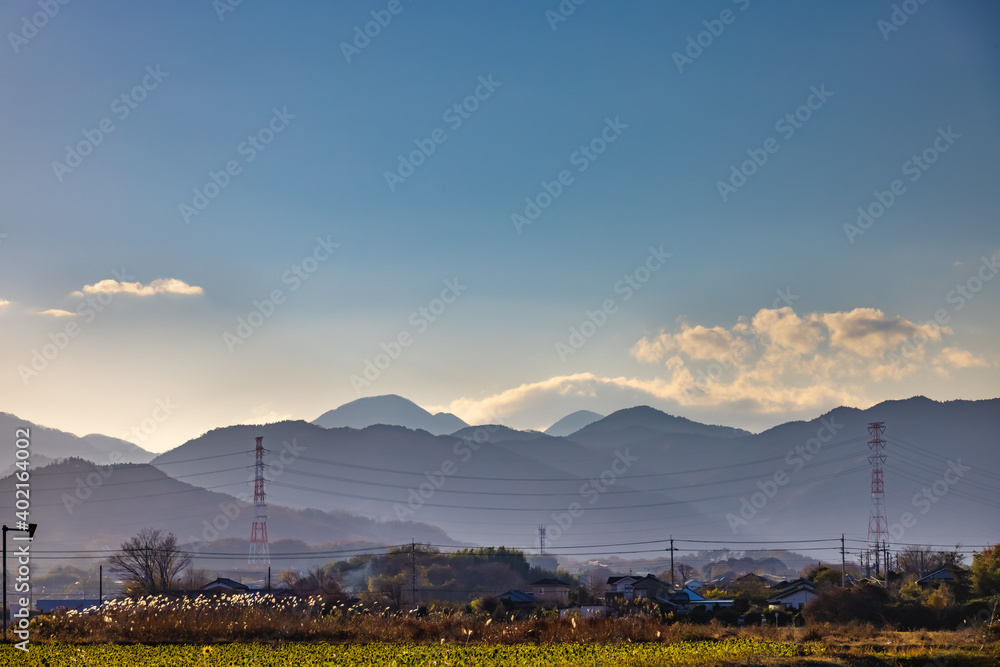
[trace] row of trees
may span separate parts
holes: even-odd
[[[468,549],[446,554],[422,544],[390,550],[386,555],[364,555],[314,568],[303,576],[287,570],[280,575],[281,582],[301,593],[343,597],[345,589],[360,595],[366,601],[402,610],[407,604],[436,600],[457,602],[497,594],[509,589],[526,587],[531,580],[554,575],[577,588],[580,579],[564,571],[552,571],[532,566],[523,552],[499,547]],[[885,595],[886,603],[921,604],[935,608],[951,607],[974,597],[1000,597],[1000,544],[975,553],[970,569],[964,567],[958,551],[935,551],[920,547],[910,547],[896,554],[897,570]],[[192,556],[181,549],[174,534],[147,527],[125,542],[109,559],[110,569],[123,578],[127,595],[154,594],[180,587],[193,588],[207,580],[204,572],[192,569]],[[747,590],[709,591],[709,595],[730,594],[748,606],[765,602],[769,591],[765,585],[750,586]],[[941,567],[948,568],[956,580],[934,590],[923,589],[915,583],[916,577]],[[826,589],[840,586],[841,570],[820,565],[803,574]],[[701,574],[694,567],[679,562],[672,571],[676,582],[682,585]],[[600,595],[601,582],[591,582],[590,599]],[[837,592],[828,594],[845,605],[849,598]],[[658,576],[669,582],[671,574],[669,569]],[[411,599],[411,589],[416,587],[418,600]],[[866,592],[853,595],[867,598],[874,594]]]
[[[279,581],[296,592],[346,598],[346,589],[368,601],[399,609],[413,603],[411,590],[416,587],[419,600],[464,601],[483,596],[496,595],[511,588],[524,588],[532,580],[548,576],[557,576],[574,585],[579,583],[577,577],[562,571],[555,572],[531,566],[523,552],[502,547],[467,549],[445,554],[424,544],[390,550],[384,555],[363,555],[313,568],[304,574],[288,570],[279,574]],[[125,592],[130,595],[155,594],[182,587],[195,588],[207,579],[201,571],[193,570],[191,555],[183,551],[174,534],[147,527],[125,542],[109,559],[110,570],[124,579]]]
[[[879,582],[863,580],[853,587],[840,587],[840,573],[824,567],[816,568],[809,577],[817,582],[818,597],[809,603],[802,613],[809,623],[842,622],[854,620],[912,628],[947,629],[967,624],[970,620],[992,622],[997,618],[997,604],[1000,599],[1000,545],[994,545],[974,554],[971,567],[964,567],[961,554],[956,551],[935,551],[920,547],[911,547],[896,555],[897,569],[891,572],[887,588]],[[943,567],[951,577],[918,583],[921,577]]]

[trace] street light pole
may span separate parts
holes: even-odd
[[[4,524],[2,527],[2,568],[3,572],[2,576],[3,584],[3,628],[2,641],[7,642],[7,624],[9,613],[7,602],[7,562],[6,535],[8,531],[19,532],[27,532],[29,541],[33,536],[38,524],[30,523],[27,529],[13,529]]]

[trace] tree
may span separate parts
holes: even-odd
[[[676,582],[683,588],[687,582],[698,576],[698,570],[694,567],[685,563],[677,563],[674,568],[676,575]]]
[[[185,589],[190,590],[199,589],[211,581],[211,574],[208,570],[202,569],[188,568],[183,579],[183,585]]]
[[[913,574],[919,577],[927,574],[941,567],[945,562],[942,552],[936,552],[928,547],[914,545],[907,547],[896,554],[897,567],[900,572],[906,574]]]
[[[940,585],[932,592],[924,602],[925,605],[940,612],[949,607],[954,605],[956,601],[953,593],[948,585]]]
[[[402,609],[404,602],[404,590],[409,578],[404,571],[394,576],[382,574],[371,577],[368,582],[368,596],[371,601],[386,603],[395,610]],[[407,596],[409,591],[405,591]]]
[[[842,572],[839,570],[834,570],[826,566],[821,565],[811,571],[807,577],[817,585],[825,584],[838,586],[842,586]]]
[[[318,566],[309,570],[306,576],[298,582],[298,586],[302,591],[329,597],[343,597],[343,591],[340,584],[339,571],[331,565],[329,566]]]
[[[847,623],[853,620],[861,622],[881,623],[884,605],[888,600],[888,593],[879,586],[862,583],[851,588],[825,587],[819,591],[817,596],[805,605],[802,612],[808,624],[837,623]]]
[[[902,585],[899,592],[901,600],[908,602],[922,602],[926,600],[929,595],[926,591],[919,586],[915,581],[911,581]]]
[[[981,552],[974,552],[971,570],[973,584],[977,593],[983,597],[996,596],[1000,595],[1000,543],[985,549]]]
[[[683,588],[687,582],[692,580],[699,575],[698,570],[694,567],[685,563],[676,563],[673,569],[674,575],[674,580],[677,586]],[[660,579],[667,582],[671,582],[671,570],[668,569],[660,574]]]
[[[165,533],[161,529],[144,528],[137,535],[122,543],[119,551],[108,558],[111,571],[125,576],[125,590],[131,594],[155,594],[173,588],[180,573],[191,565],[191,556],[181,551],[178,545],[177,539],[173,533]]]

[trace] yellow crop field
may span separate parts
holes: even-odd
[[[566,667],[582,665],[637,666],[712,664],[745,664],[766,659],[801,656],[804,652],[796,644],[753,639],[737,639],[715,642],[676,642],[668,644],[605,645],[559,644],[470,645],[356,644],[345,645],[292,643],[273,646],[256,644],[182,645],[111,645],[79,646],[60,644],[33,645],[27,654],[8,646],[0,648],[0,664],[55,667],[80,667],[92,665],[111,667],[171,667],[183,665],[215,666],[300,667],[335,665],[354,666],[395,666],[480,667],[487,665],[517,665],[547,667]]]

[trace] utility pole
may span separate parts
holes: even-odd
[[[269,565],[268,569],[267,582],[267,588],[269,594],[271,591],[271,568]]]
[[[102,606],[103,602],[103,566],[102,563],[99,567],[99,602],[98,607]]]
[[[416,576],[415,561],[415,541],[411,539],[411,567],[412,571],[411,580],[411,606],[413,610],[417,609],[415,593]]]
[[[846,561],[845,540],[845,536],[842,532],[841,543],[842,567],[842,587],[846,587]]]
[[[670,550],[671,568],[671,586],[672,590],[676,590],[675,578],[674,557],[674,541],[671,534],[670,539],[670,545],[669,552]]]
[[[884,585],[886,589],[888,589],[889,575],[889,551],[887,546],[887,542],[883,541],[884,559],[884,564],[885,568],[884,575]]]

